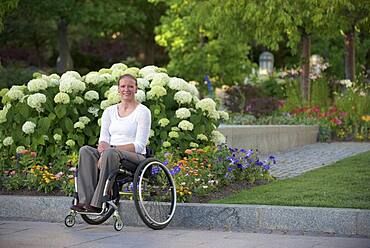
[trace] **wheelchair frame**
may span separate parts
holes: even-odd
[[[149,227],[155,230],[163,229],[169,224],[173,217],[176,207],[176,190],[175,183],[168,168],[158,160],[152,157],[152,153],[137,166],[135,173],[121,168],[115,171],[111,172],[105,184],[103,196],[102,210],[100,213],[82,212],[71,210],[65,218],[65,224],[68,228],[74,226],[77,214],[80,214],[83,220],[89,224],[98,225],[104,223],[113,213],[114,225],[114,229],[117,231],[121,231],[124,225],[121,217],[119,211],[120,189],[123,186],[128,183],[133,183],[133,199],[138,213],[144,223]],[[142,187],[152,181],[155,181],[156,174],[152,170],[153,166],[160,168],[159,171],[163,171],[169,185],[169,191],[171,196],[169,208],[169,212],[164,214],[166,220],[156,220],[157,216],[153,216],[148,212],[152,208],[145,208],[146,203],[154,205],[155,201],[145,201]],[[75,189],[74,198],[72,203],[75,205],[79,203],[77,183],[78,170],[76,170],[74,175],[75,183]],[[149,196],[155,195],[158,191],[165,192],[164,188],[157,187],[156,192],[145,193]],[[164,207],[168,208],[168,203],[159,202],[159,207]],[[122,179],[116,179],[119,175]],[[156,190],[156,185],[152,187]],[[158,215],[158,211],[154,212]]]

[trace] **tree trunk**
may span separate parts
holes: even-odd
[[[355,39],[355,31],[353,26],[350,31],[346,32],[344,37],[345,47],[345,75],[346,79],[348,79],[352,82],[356,81],[355,80],[355,43],[354,45]]]
[[[303,32],[301,36],[301,48],[302,46],[301,55],[301,78],[300,82],[301,88],[301,94],[303,103],[306,104],[310,102],[310,81],[309,77],[310,69],[309,61],[310,57],[310,45],[311,47],[310,41],[311,43],[310,37],[307,33]]]
[[[68,23],[63,19],[61,19],[58,24],[58,39],[59,47],[58,45],[59,52],[59,56],[57,60],[57,71],[60,75],[61,74],[68,70],[72,70],[73,68],[73,62],[70,53],[68,45]]]

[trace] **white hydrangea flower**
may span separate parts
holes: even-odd
[[[185,131],[186,130],[192,131],[194,127],[194,125],[190,122],[186,120],[182,120],[178,125],[179,128]]]
[[[81,122],[86,125],[90,122],[90,119],[88,117],[84,116],[80,117],[79,118],[79,122]]]
[[[111,92],[108,96],[108,100],[111,104],[111,105],[119,103],[121,101],[121,97],[119,93],[117,92]]]
[[[0,123],[3,123],[7,121],[7,118],[6,118],[9,108],[10,110],[11,104],[10,105],[9,103],[5,105],[1,111],[0,109]]]
[[[112,105],[111,102],[107,100],[103,100],[102,102],[101,100],[100,107],[103,111],[104,110],[110,106]]]
[[[82,97],[78,96],[76,96],[73,102],[76,104],[80,104],[84,103],[84,99]]]
[[[68,94],[63,92],[60,92],[56,94],[54,98],[54,102],[58,104],[59,103],[64,104],[68,104],[70,102],[70,98]]]
[[[44,94],[40,93],[36,93],[31,95],[27,97],[27,103],[30,107],[35,109],[39,112],[42,112],[43,110],[41,106],[42,106],[42,104],[46,102],[46,96]]]
[[[138,90],[136,94],[135,93],[135,98],[138,102],[142,103],[145,102],[146,98],[145,92],[142,90]]]
[[[197,137],[198,140],[204,141],[208,141],[208,139],[206,135],[202,134],[198,134]]]
[[[70,147],[76,146],[75,145],[75,141],[70,139],[68,140],[67,140],[65,144]]]
[[[80,80],[77,79],[71,75],[66,75],[66,73],[62,75],[60,82],[59,89],[61,92],[70,93],[74,93],[78,92],[83,91],[87,88],[86,87],[85,83]]]
[[[171,143],[167,141],[165,141],[164,143],[163,141],[163,145],[162,143],[163,147],[167,148],[165,147],[170,147],[171,145]]]
[[[166,127],[170,122],[167,118],[163,118],[159,120],[158,123],[161,127]]]
[[[353,84],[350,80],[346,79],[344,80],[340,80],[340,84],[347,86],[345,87],[348,88],[349,88],[353,86]]]
[[[177,110],[176,110],[175,114],[178,119],[185,119],[190,117],[191,115],[191,113],[189,109],[185,108],[181,108]]]
[[[168,84],[170,80],[169,76],[165,73],[156,73],[153,78],[150,84],[150,87],[153,88],[155,86],[164,86]]]
[[[174,96],[174,100],[178,102],[178,104],[187,104],[191,103],[192,99],[192,97],[191,93],[190,93],[186,91],[179,91],[177,92],[176,92]]]
[[[181,130],[177,127],[172,127],[171,129],[172,131],[176,131],[177,132]]]
[[[210,98],[205,98],[196,103],[196,109],[200,109],[204,112],[207,111],[209,113],[215,111],[216,111],[216,103]]]
[[[220,145],[225,143],[226,141],[225,137],[224,136],[221,132],[215,130],[211,132],[211,141],[216,145]]]
[[[69,71],[65,72],[61,77],[60,80],[63,80],[65,78],[72,77],[78,80],[82,80],[82,78],[78,72],[74,71]]]
[[[169,133],[169,137],[172,138],[179,138],[179,133],[175,131],[170,131]]]
[[[98,72],[94,71],[93,71],[86,74],[85,79],[86,84],[91,84],[95,85],[99,84],[99,83],[101,80],[100,74]]]
[[[200,101],[198,97],[197,96],[193,96],[193,103],[196,104]]]
[[[229,120],[229,114],[225,111],[218,111],[219,114],[221,119],[227,121],[225,120]]]
[[[88,113],[90,113],[94,116],[97,117],[98,115],[99,109],[94,107],[89,107],[88,109]]]
[[[28,82],[27,86],[29,91],[32,92],[38,92],[38,91],[47,89],[48,85],[47,81],[41,78],[36,78],[38,79],[33,79]]]
[[[150,132],[149,138],[150,136],[150,138],[154,136],[155,133],[154,130],[151,129]]]
[[[4,137],[3,144],[5,146],[11,146],[14,142],[13,138],[9,136],[5,138]]]
[[[216,120],[220,119],[220,115],[218,111],[214,110],[214,111],[208,113],[207,116],[211,118]]]
[[[18,146],[16,149],[16,153],[20,153],[22,151],[27,149],[23,146]]]
[[[117,63],[113,64],[110,68],[112,70],[123,70],[123,71],[127,69],[128,68],[127,65],[126,65],[123,63]]]
[[[155,86],[148,92],[147,93],[147,99],[157,99],[167,94],[167,92],[165,88],[161,86]]]
[[[138,88],[144,90],[144,89],[149,87],[149,83],[150,84],[148,80],[144,78],[138,78],[137,81]]]
[[[108,73],[104,73],[100,75],[100,78],[104,81],[109,82],[117,80],[114,78],[113,77],[111,74]],[[111,73],[118,73],[115,71],[113,72]],[[118,77],[117,78],[118,80]]]
[[[85,124],[83,122],[79,121],[75,123],[74,124],[74,128],[77,129],[84,129],[85,128]]]
[[[101,126],[102,118],[99,118],[98,121],[97,121],[99,126]]]
[[[124,74],[129,74],[135,77],[136,79],[139,75],[139,71],[140,69],[136,67],[129,67],[131,68],[127,68],[124,72]]]
[[[62,138],[62,136],[58,134],[54,134],[53,137],[53,139],[57,142],[61,140]]]
[[[16,87],[12,86],[10,90],[6,93],[6,97],[7,96],[12,100],[21,100],[24,96],[24,95],[23,91],[18,88],[20,87]]]
[[[199,92],[195,85],[194,85],[190,83],[187,84],[187,89],[183,89],[189,92],[194,96],[199,97]]]
[[[156,74],[156,72],[151,72],[147,74],[144,76],[144,80],[145,79],[149,81],[152,81],[154,77]]]
[[[111,74],[113,70],[111,69],[103,68],[99,70],[98,73],[101,74]]]
[[[168,85],[169,88],[174,90],[179,91],[184,90],[182,91],[187,91],[188,87],[188,83],[183,79],[175,77],[171,77],[169,82]]]
[[[152,65],[149,66],[146,66],[140,69],[139,71],[139,75],[142,77],[144,77],[151,73],[155,73],[157,68],[159,67]]]
[[[50,75],[49,74],[48,78],[51,85],[52,86],[58,86],[58,84],[59,86],[60,76],[54,73]]]
[[[116,69],[112,71],[111,78],[113,79],[109,79],[108,77],[105,78],[109,81],[107,82],[113,81],[111,80],[117,81],[117,79],[121,76],[125,74],[125,71],[124,70]],[[106,75],[105,73],[104,75]],[[107,75],[109,75],[108,73]]]
[[[31,121],[26,121],[22,126],[22,130],[24,133],[29,134],[34,133],[34,130],[36,126],[36,124]]]
[[[198,144],[194,142],[190,142],[190,147],[197,148],[200,146]]]
[[[98,100],[99,98],[99,93],[97,91],[93,90],[90,90],[86,92],[84,96],[84,99],[89,101]]]

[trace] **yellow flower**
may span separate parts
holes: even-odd
[[[366,122],[370,121],[370,115],[363,115],[361,118],[362,120]]]

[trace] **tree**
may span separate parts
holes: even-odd
[[[6,14],[16,8],[18,4],[19,0],[2,0],[0,3],[0,33],[3,29],[3,21]]]

